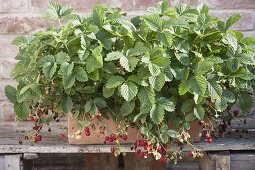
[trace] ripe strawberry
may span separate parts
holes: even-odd
[[[119,137],[118,136],[117,134],[113,134],[112,137],[113,140],[115,140]]]
[[[98,119],[100,118],[101,114],[96,114],[95,118]]]
[[[141,152],[142,151],[138,148],[136,148],[135,151],[136,154],[140,154]]]
[[[87,132],[91,131],[90,130],[89,127],[84,127],[84,131]]]
[[[115,147],[111,147],[110,149],[111,153],[115,153],[116,149]]]
[[[163,150],[163,149],[160,145],[157,150],[160,154]]]
[[[107,142],[108,142],[110,138],[107,136],[106,136],[104,141]]]
[[[125,134],[123,136],[122,134],[122,139],[126,141],[128,136]]]
[[[57,136],[60,138],[65,138],[65,135],[61,133]]]
[[[29,120],[33,122],[35,122],[36,121],[34,117],[33,116],[29,116],[28,119]]]
[[[86,131],[85,134],[86,136],[90,136],[90,132],[88,131]]]
[[[110,137],[109,140],[110,144],[111,143],[114,141],[112,137]]]
[[[162,163],[166,163],[166,158],[162,156],[162,157],[159,159],[160,163],[164,164]]]
[[[132,146],[131,145],[130,150],[134,150],[134,147]]]
[[[36,141],[41,141],[42,140],[42,136],[41,135],[37,135],[35,138]]]
[[[192,157],[193,157],[193,152],[191,151],[189,152],[188,152],[187,156]]]

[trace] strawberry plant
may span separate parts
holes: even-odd
[[[208,7],[204,5],[194,8],[183,3],[171,8],[167,2],[159,2],[157,6],[148,8],[148,14],[134,17],[129,20],[125,18],[125,13],[118,8],[109,8],[104,5],[97,5],[89,16],[74,15],[72,7],[63,7],[50,1],[50,9],[44,12],[43,16],[54,21],[51,27],[46,30],[40,31],[29,37],[18,36],[12,43],[19,46],[19,51],[16,58],[18,62],[11,75],[18,83],[17,87],[6,86],[5,91],[8,98],[14,105],[14,109],[19,119],[23,120],[28,118],[34,122],[36,131],[41,129],[42,125],[70,113],[78,120],[81,131],[85,131],[88,137],[90,133],[90,121],[83,121],[85,116],[99,120],[110,118],[121,124],[124,130],[129,126],[139,128],[143,138],[137,140],[132,148],[140,157],[145,157],[151,153],[162,162],[176,159],[180,152],[167,150],[170,144],[177,141],[181,148],[185,142],[191,144],[189,135],[187,131],[190,127],[189,122],[196,120],[200,120],[199,124],[204,125],[204,118],[212,119],[216,118],[231,108],[233,104],[239,103],[242,112],[249,112],[252,107],[254,98],[253,93],[254,88],[255,70],[254,50],[251,45],[255,44],[255,38],[244,37],[242,33],[231,28],[241,17],[237,14],[230,17],[225,22],[208,14]],[[105,137],[105,143],[115,141],[119,138],[127,139],[128,134],[122,133]],[[195,150],[189,153],[192,157],[201,156],[199,151]],[[212,138],[208,127],[207,141],[211,144]],[[118,147],[112,147],[111,151],[116,154],[120,152]],[[42,140],[41,136],[35,135],[36,142]]]

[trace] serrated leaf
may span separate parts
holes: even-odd
[[[231,103],[235,102],[236,99],[234,93],[233,92],[229,90],[225,90],[224,92],[223,90],[222,96],[226,101]]]
[[[12,40],[11,44],[14,45],[22,45],[27,43],[27,41],[26,37],[22,36],[17,36],[19,37],[14,37],[16,38]]]
[[[129,82],[124,83],[121,87],[121,94],[123,98],[127,101],[131,101],[137,94],[138,90],[136,85],[133,83],[129,81]]]
[[[227,21],[226,24],[226,29],[228,29],[240,20],[241,16],[240,14],[235,14],[231,16],[230,16]]]
[[[44,64],[43,67],[42,71],[45,76],[48,80],[51,80],[56,71],[57,68],[57,64],[56,63],[52,63],[48,62]]]
[[[254,100],[255,99],[251,96],[253,95],[251,95],[246,92],[241,92],[238,98],[239,99],[239,103],[240,107],[243,112],[248,113],[250,112],[253,106]]]
[[[188,55],[189,54],[183,53],[175,53],[176,58],[184,65],[186,66],[190,65],[191,61]]]
[[[155,14],[153,15],[146,15],[148,16],[144,17],[144,21],[147,26],[153,31],[159,31],[159,32],[161,31],[163,26],[163,22],[162,18],[158,17],[160,16]]]
[[[205,94],[207,87],[207,81],[205,77],[201,75],[197,76],[195,78],[199,88],[198,87],[198,91],[199,91],[203,94]]]
[[[67,114],[71,112],[73,105],[72,99],[69,95],[65,94],[61,96],[60,105],[62,109],[64,114]]]
[[[23,103],[14,103],[14,110],[17,116],[20,120],[25,120],[28,116],[30,114],[30,110],[28,105],[26,103],[22,102]]]
[[[208,91],[211,97],[215,99],[221,98],[219,97],[222,95],[222,91],[223,91],[220,85],[216,83],[218,82],[215,81],[208,81],[207,84]]]
[[[85,104],[84,109],[85,113],[87,113],[91,110],[93,103],[93,101],[92,100],[88,100]]]
[[[99,97],[98,97],[94,99],[94,104],[99,107],[102,107],[103,108],[107,106],[107,105],[104,99]]]
[[[124,57],[126,56],[120,58],[120,63],[124,68],[126,70],[129,72],[133,71],[136,66],[138,62],[137,58],[135,57]]]
[[[226,62],[227,67],[230,71],[235,72],[239,69],[239,62],[237,58],[229,58]]]
[[[109,88],[103,87],[103,95],[105,98],[109,98],[110,97],[114,94],[115,90],[115,88]]]
[[[190,83],[192,83],[191,80],[191,79],[188,80],[184,82],[181,82],[178,87],[178,91],[180,95],[183,95],[187,93],[190,89],[192,84]]]
[[[128,52],[128,56],[135,56],[140,55],[144,53],[149,51],[150,49],[146,47],[141,45],[142,46],[136,46],[133,48]]]
[[[75,72],[73,74],[76,80],[81,81],[79,82],[84,82],[88,81],[88,77],[86,72],[85,69],[79,66],[80,67],[75,67],[73,72]]]
[[[150,72],[151,75],[156,76],[160,74],[161,72],[161,70],[159,66],[155,64],[149,63],[148,68]]]
[[[160,91],[163,86],[164,86],[165,82],[165,77],[163,73],[160,73],[160,74],[156,76],[152,76],[149,78],[149,82],[152,87],[157,91]]]
[[[246,53],[241,53],[243,54],[239,54],[237,57],[238,60],[242,63],[248,65],[255,65],[255,61],[254,56],[251,55]]]
[[[64,52],[59,52],[59,53],[55,55],[56,62],[57,64],[61,64],[65,62],[69,62],[70,60],[70,58],[68,54]]]
[[[16,98],[17,92],[17,90],[13,87],[9,85],[5,86],[5,94],[8,100],[13,103],[17,102],[17,96]]]
[[[205,111],[202,105],[197,105],[194,109],[194,114],[197,118],[201,120],[202,119],[203,119],[205,112]]]
[[[141,87],[138,94],[138,97],[141,103],[146,103],[150,105],[154,104],[155,102],[155,93],[153,88],[151,87]]]
[[[253,37],[245,37],[241,40],[244,44],[251,45],[255,45],[255,38]]]
[[[122,103],[121,110],[122,114],[127,115],[133,112],[133,111],[135,107],[135,101],[133,100],[131,101],[125,101]]]
[[[112,53],[108,53],[106,56],[105,61],[111,61],[120,59],[122,57],[126,57],[122,54],[124,53],[118,52],[110,52]]]
[[[181,112],[185,112],[183,113],[187,112],[190,112],[194,107],[194,101],[191,99],[186,100],[182,105],[181,108]]]
[[[200,61],[196,64],[195,69],[195,74],[198,75],[204,74],[208,72],[212,69],[213,65],[213,63],[209,61],[203,60],[205,61]]]
[[[239,79],[247,80],[251,80],[255,79],[255,75],[252,73],[243,68],[241,69],[240,69],[236,72],[234,76],[237,77],[241,78]]]
[[[164,99],[162,103],[161,103],[165,110],[169,112],[173,112],[175,109],[175,102],[170,100],[171,99]]]
[[[222,42],[228,45],[232,48],[234,53],[236,52],[238,46],[237,45],[237,39],[232,35],[228,33],[223,37]]]
[[[74,84],[75,82],[75,78],[73,74],[66,76],[62,79],[62,82],[65,89],[71,88]]]
[[[219,99],[217,99],[215,103],[215,107],[217,111],[223,112],[227,107],[227,101],[223,98]]]
[[[125,80],[122,76],[114,76],[112,77],[108,80],[106,84],[106,88],[115,88],[122,84]]]
[[[157,103],[153,105],[150,111],[150,117],[154,123],[158,125],[159,124],[163,121],[165,113],[163,105],[159,103]]]

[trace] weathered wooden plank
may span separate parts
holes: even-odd
[[[85,154],[85,170],[103,170],[101,169],[108,170],[118,170],[118,158],[114,156],[115,155],[109,153],[99,154],[94,154],[88,153],[90,154]]]
[[[152,156],[150,156],[146,159],[142,158],[140,158],[136,155],[133,153],[127,153],[124,157],[124,170],[166,170],[166,168],[165,164],[160,163],[160,162],[155,160]]]
[[[5,164],[5,157],[4,156],[0,156],[0,170],[4,170]]]
[[[231,170],[250,170],[255,169],[255,153],[234,153],[230,155],[231,163]]]
[[[228,154],[219,154],[215,156],[215,170],[230,170],[230,155]]]
[[[19,154],[15,154],[13,155],[5,155],[5,170],[23,170],[22,166],[23,167],[21,160],[21,156],[23,155]]]

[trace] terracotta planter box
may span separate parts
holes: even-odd
[[[104,144],[104,140],[106,136],[110,136],[112,134],[116,133],[116,129],[117,123],[110,119],[104,119],[103,118],[102,123],[98,124],[95,123],[95,129],[90,128],[90,136],[86,136],[84,132],[83,131],[80,139],[76,139],[76,138],[72,136],[79,130],[79,127],[77,125],[77,121],[69,116],[68,119],[68,140],[70,144]],[[127,133],[128,133],[128,137],[126,141],[122,139],[120,139],[120,143],[125,144],[131,144],[135,142],[136,140],[141,139],[139,130],[134,128],[130,128],[129,126]],[[105,132],[105,134],[101,134],[99,130],[100,126],[104,126],[106,127]],[[108,143],[106,144],[110,144],[112,143]],[[94,123],[93,120],[92,123]]]
[[[80,139],[75,139],[74,134],[80,129],[77,125],[77,121],[69,116],[68,119],[68,140],[70,144],[104,144],[105,135],[106,136],[108,136],[116,132],[116,129],[117,123],[110,119],[103,119],[102,123],[100,124],[95,125],[97,129],[93,130],[90,127],[90,136],[86,136],[84,132],[82,134]],[[198,121],[193,121],[189,123],[191,128],[190,128],[189,132],[193,142],[199,142],[201,138],[199,134],[201,133],[202,129],[202,127],[198,125]],[[141,139],[140,132],[138,129],[132,128],[128,128],[128,137],[126,141],[122,140],[124,139],[120,139],[121,144],[131,144],[135,142],[136,140]],[[103,125],[107,127],[105,131],[105,134],[101,134],[99,131],[99,127]]]

